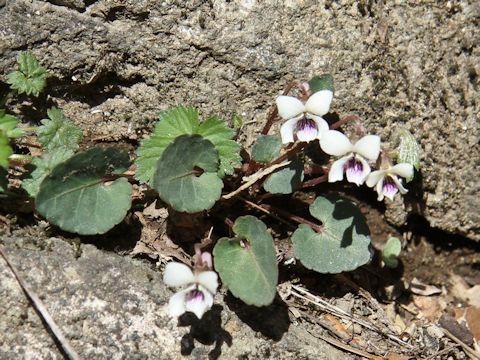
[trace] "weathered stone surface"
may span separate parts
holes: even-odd
[[[379,133],[386,141],[399,125],[409,128],[419,140],[424,151],[421,182],[417,183],[413,203],[387,205],[388,220],[402,225],[409,211],[419,212],[435,227],[480,241],[479,157],[478,104],[479,45],[480,31],[477,25],[480,14],[480,5],[474,1],[456,1],[433,3],[406,2],[336,1],[195,1],[117,0],[85,1],[85,12],[36,0],[8,1],[0,11],[0,74],[9,71],[19,50],[31,49],[53,75],[46,93],[94,138],[111,140],[138,139],[148,130],[160,111],[179,103],[195,105],[205,114],[216,113],[228,119],[234,113],[241,114],[247,122],[243,136],[248,146],[263,123],[276,95],[289,80],[326,72],[334,76],[337,93],[331,110],[341,115],[358,114],[371,132]]]
[[[161,281],[162,274],[148,263],[99,250],[92,245],[82,245],[80,250],[62,240],[54,238],[44,239],[37,235],[5,237],[1,241],[9,258],[24,279],[38,295],[73,347],[83,359],[181,359],[190,354],[191,358],[254,359],[350,359],[348,355],[332,347],[310,334],[304,325],[291,323],[286,305],[278,302],[267,308],[253,310],[231,298],[224,304],[221,293],[216,296],[217,303],[201,322],[189,315],[181,317],[179,322],[169,317],[165,305],[172,294]],[[62,359],[62,356],[3,259],[0,256],[0,359]],[[311,332],[320,331],[312,327]]]

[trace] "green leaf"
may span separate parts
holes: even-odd
[[[219,154],[220,159],[219,176],[223,178],[224,175],[230,175],[234,173],[234,169],[241,166],[240,145],[233,140],[231,140],[235,135],[235,131],[232,129],[226,126],[225,122],[220,119],[212,116],[202,123],[200,123],[198,128],[197,133],[213,143]]]
[[[9,158],[13,153],[13,151],[10,145],[9,140],[6,135],[0,133],[0,167],[7,168],[9,163]]]
[[[44,119],[41,121],[42,125],[37,130],[38,139],[46,150],[50,150],[58,148],[68,149],[74,151],[78,149],[83,134],[81,129],[79,128],[67,118],[63,114],[61,110],[55,107],[51,107],[47,112],[49,119]]]
[[[223,238],[218,241],[213,250],[215,269],[219,274],[223,283],[227,285],[232,294],[250,305],[263,306],[271,304],[275,296],[278,279],[278,269],[275,250],[272,238],[263,222],[252,216],[241,216],[235,222],[233,228],[236,238]]]
[[[299,189],[300,189],[304,178],[304,165],[302,160],[297,157],[295,157],[292,161],[287,167],[283,168],[269,176],[263,185],[264,189],[268,192],[275,194],[290,194]]]
[[[127,152],[113,148],[94,148],[85,152],[77,154],[56,166],[53,170],[42,182],[36,200],[36,207],[39,213],[45,217],[48,221],[66,231],[77,233],[83,235],[103,234],[122,221],[131,205],[131,198],[132,188],[126,178],[119,178],[113,181],[107,181],[115,174],[120,174],[128,169],[130,162]]]
[[[34,198],[38,193],[42,180],[59,164],[65,161],[74,155],[74,153],[71,149],[61,148],[53,149],[45,153],[39,157],[34,157],[31,163],[27,168],[29,171],[28,176],[22,180],[22,187],[29,195],[29,196]]]
[[[8,177],[8,172],[5,168],[1,167],[0,168],[0,193],[4,193],[8,188],[8,180],[7,175]]]
[[[322,222],[323,231],[319,233],[315,232],[311,227],[301,224],[292,236],[295,257],[299,259],[305,267],[321,273],[337,273],[353,270],[369,262],[371,257],[369,230],[365,220],[359,209],[349,200],[335,196],[319,197],[310,206],[310,212],[314,217]]]
[[[262,163],[267,163],[279,157],[282,146],[281,140],[277,136],[269,135],[260,135],[257,139],[255,143],[252,148],[252,159],[256,161]]]
[[[324,75],[312,77],[312,79],[308,81],[312,94],[322,90],[329,90],[333,92],[334,92],[333,78],[332,75],[328,74],[322,74]]]
[[[394,141],[398,146],[398,150],[397,163],[406,163],[411,164],[418,172],[420,168],[421,148],[415,138],[407,129],[403,128],[398,128],[394,135]],[[405,180],[408,182],[412,180],[413,176]]]
[[[243,125],[243,121],[241,117],[235,114],[233,117],[233,125],[234,129],[240,129]]]
[[[28,95],[38,96],[43,90],[46,84],[46,81],[48,74],[47,70],[40,65],[37,60],[31,52],[20,52],[17,58],[17,62],[19,67],[19,71],[13,71],[7,75],[7,81],[11,86],[11,88],[18,91],[18,93],[25,93]]]
[[[384,248],[382,252],[382,258],[386,266],[390,268],[396,268],[398,265],[398,258],[401,252],[401,248],[402,248],[401,242],[398,238],[394,237],[390,237],[387,241]]]
[[[218,152],[212,143],[199,135],[182,135],[166,148],[157,164],[157,168],[154,176],[153,187],[158,191],[160,198],[178,211],[193,213],[211,208],[220,197],[223,184],[222,180],[218,177],[218,167],[219,161]]]
[[[151,184],[153,179],[156,163],[168,145],[172,143],[177,136],[198,134],[212,142],[218,152],[220,159],[220,165],[218,171],[220,178],[227,174],[233,174],[234,168],[241,166],[240,145],[231,139],[235,136],[235,131],[227,126],[222,120],[213,117],[208,119],[202,123],[199,122],[198,113],[194,108],[188,107],[178,106],[162,113],[151,138],[142,141],[141,145],[137,151],[137,158],[135,162],[137,166],[136,177],[140,181]]]
[[[17,127],[18,123],[18,119],[15,116],[11,115],[5,113],[5,110],[0,110],[0,132],[2,133],[9,138],[16,138],[19,133]]]

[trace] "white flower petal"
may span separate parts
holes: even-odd
[[[334,130],[330,130],[324,133],[323,133],[321,138],[320,145],[324,152],[330,155],[338,156],[342,156],[352,151],[353,146],[347,137],[342,133],[338,131]]]
[[[380,152],[380,137],[376,135],[366,135],[357,141],[353,147],[353,151],[372,161],[377,160]]]
[[[295,141],[294,138],[294,133],[297,122],[299,119],[298,117],[286,121],[281,127],[280,131],[281,135],[282,143],[285,144],[290,143]]]
[[[170,298],[168,306],[169,314],[173,317],[177,317],[182,315],[186,310],[185,304],[186,300],[186,296],[191,290],[195,288],[195,286],[192,286],[185,290],[180,291],[176,293]]]
[[[289,96],[279,96],[276,100],[277,107],[279,115],[282,119],[287,120],[297,116],[305,112],[305,106],[298,98]]]
[[[216,272],[212,271],[204,271],[199,273],[198,272],[196,282],[206,288],[207,290],[213,294],[215,294],[218,286],[218,276]]]
[[[185,304],[186,310],[192,312],[200,319],[202,318],[203,314],[211,308],[213,304],[213,297],[208,290],[199,287],[198,291],[202,293],[202,298],[197,297],[187,300]]]
[[[311,95],[305,105],[306,112],[316,115],[320,116],[324,115],[328,113],[331,102],[333,98],[333,92],[329,90],[321,90]]]
[[[325,133],[329,130],[329,126],[328,124],[322,117],[309,114],[308,117],[309,118],[313,120],[316,123],[318,131],[317,138],[320,140],[324,133]]]
[[[397,176],[391,176],[394,182],[401,194],[404,194],[408,192],[408,190],[404,188],[400,179],[399,180]]]
[[[346,169],[346,173],[347,181],[355,184],[359,187],[364,182],[366,178],[369,174],[371,170],[370,167],[365,159],[359,155],[354,157],[355,161],[355,164],[353,164],[353,168],[350,164],[354,162],[351,160],[348,161]]]
[[[186,285],[195,282],[195,277],[190,268],[184,264],[177,262],[169,262],[166,266],[163,276],[163,280],[166,285],[173,287],[177,287]]]
[[[393,174],[398,175],[404,178],[408,178],[412,177],[414,173],[414,169],[412,165],[407,163],[401,163],[394,166],[389,170]]]
[[[378,195],[377,199],[378,201],[382,201],[384,198],[383,188],[383,184],[385,177],[382,177],[380,181],[377,182],[376,186],[376,190]]]
[[[385,171],[383,170],[376,170],[378,171],[373,171],[373,172],[369,174],[366,180],[366,185],[369,187],[373,187],[377,184],[382,181],[382,180],[385,175]]]
[[[344,168],[346,163],[353,157],[353,155],[349,155],[341,158],[335,161],[330,168],[328,175],[328,182],[334,182],[343,180],[343,176],[345,168]]]

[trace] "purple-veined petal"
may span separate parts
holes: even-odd
[[[392,167],[390,170],[391,173],[402,177],[407,179],[413,176],[414,172],[414,169],[412,165],[407,163],[401,163]]]
[[[317,125],[318,133],[317,138],[320,140],[324,133],[325,133],[329,130],[329,126],[328,124],[322,117],[309,114],[308,117],[312,119],[316,124]]]
[[[163,280],[166,285],[173,287],[177,287],[186,285],[194,282],[195,280],[194,274],[190,268],[184,264],[177,262],[171,262],[166,265],[165,270],[163,276]]]
[[[316,122],[314,120],[304,117],[303,117],[297,121],[294,131],[296,138],[300,141],[305,142],[309,142],[313,140],[317,139],[319,132]]]
[[[187,294],[185,300],[186,300],[185,305],[186,310],[194,313],[197,317],[197,318],[201,319],[204,313],[210,309],[213,304],[213,297],[208,290],[204,289],[200,286],[196,289],[193,289]]]
[[[280,96],[276,98],[276,103],[279,115],[282,119],[287,120],[297,116],[305,111],[305,106],[298,98],[289,96]]]
[[[408,190],[403,187],[402,182],[397,176],[392,175],[391,177],[401,194],[404,194],[408,192]]]
[[[329,90],[321,90],[311,95],[305,104],[305,108],[308,113],[315,115],[320,116],[324,115],[328,113],[331,102],[333,98],[333,92]]]
[[[378,201],[382,201],[384,199],[383,188],[383,184],[385,177],[382,177],[381,180],[376,183],[376,191],[378,195],[377,200]]]
[[[353,147],[353,151],[372,161],[377,160],[380,152],[380,137],[376,135],[366,135],[360,139],[355,143]]]
[[[328,175],[328,182],[332,182],[341,181],[343,180],[343,176],[345,169],[345,165],[353,156],[354,155],[350,155],[341,158],[335,161],[330,168]]]
[[[207,290],[213,294],[215,294],[218,286],[218,276],[216,272],[212,271],[203,271],[199,273],[198,272],[196,282],[206,288]]]
[[[297,118],[299,117],[288,120],[281,126],[280,131],[282,142],[284,144],[290,143],[295,141],[294,138],[294,133],[297,121],[301,118]]]
[[[370,167],[365,159],[360,156],[353,156],[345,165],[345,169],[347,181],[354,183],[359,186],[363,183],[370,172]]]
[[[330,155],[338,156],[342,156],[352,151],[353,146],[347,137],[342,133],[338,131],[334,130],[330,130],[324,133],[323,133],[321,138],[320,145],[324,152]]]
[[[185,304],[186,302],[186,297],[189,292],[194,289],[195,289],[195,286],[192,286],[176,293],[171,297],[169,301],[168,308],[169,314],[173,317],[177,317],[182,315],[186,310]]]
[[[398,188],[396,183],[393,178],[396,178],[389,175],[386,175],[382,182],[382,191],[383,195],[387,197],[392,201],[394,197],[397,192],[398,192]]]
[[[382,180],[385,175],[385,170],[378,170],[371,172],[368,176],[366,180],[366,185],[369,187],[373,187],[377,184],[382,181]]]

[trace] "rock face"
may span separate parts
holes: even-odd
[[[172,292],[166,288],[161,279],[161,273],[147,263],[101,251],[92,245],[84,245],[79,249],[57,238],[45,239],[38,235],[32,236],[3,237],[2,241],[9,258],[23,278],[41,299],[71,345],[82,359],[183,359],[186,354],[195,359],[267,359],[351,359],[348,355],[315,337],[303,326],[290,323],[287,306],[276,302],[272,306],[254,311],[232,299],[228,305],[221,300],[222,296],[217,294],[216,304],[200,323],[192,314],[183,315],[179,321],[170,318],[165,307]],[[2,334],[0,341],[0,359],[64,359],[2,257],[0,257],[0,330]],[[312,327],[311,333],[320,332],[320,328]]]
[[[18,50],[31,49],[52,74],[47,92],[51,99],[95,139],[116,140],[139,139],[148,131],[160,111],[177,104],[190,104],[200,109],[204,115],[217,114],[228,119],[236,112],[246,120],[243,137],[247,145],[251,144],[277,94],[291,78],[308,79],[313,75],[327,72],[335,76],[336,94],[331,110],[341,115],[358,114],[370,132],[379,134],[387,141],[399,125],[412,131],[423,147],[422,179],[414,185],[413,205],[399,201],[387,207],[387,218],[394,224],[403,224],[409,211],[419,212],[432,226],[480,241],[479,157],[478,100],[479,71],[480,7],[477,1],[457,1],[419,4],[415,2],[329,1],[265,1],[245,0],[181,1],[131,0],[69,1],[9,0],[0,10],[0,73],[5,74],[13,67]]]

